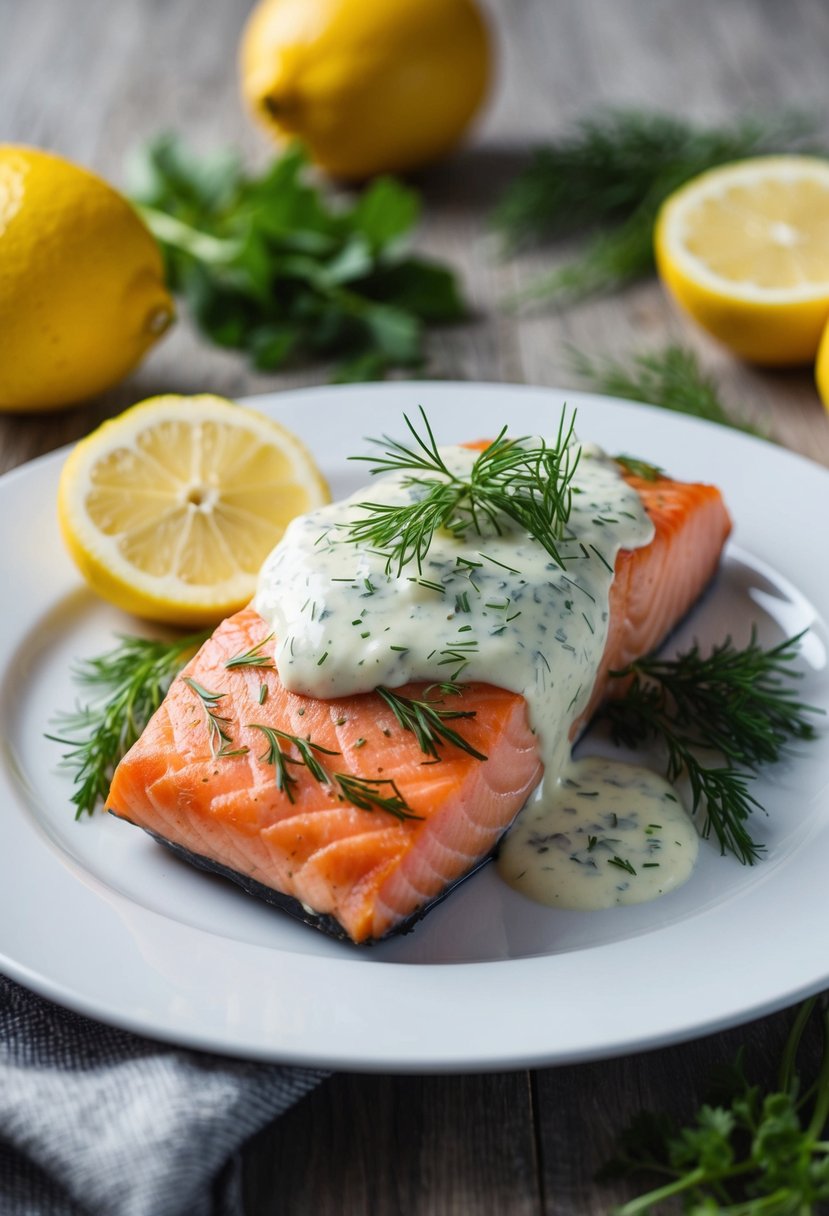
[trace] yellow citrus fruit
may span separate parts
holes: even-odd
[[[815,377],[819,395],[824,407],[829,411],[829,323],[827,323],[819,345],[815,368]]]
[[[829,160],[792,155],[754,158],[723,166],[698,176],[670,196],[659,213],[655,231],[655,251],[658,273],[677,302],[704,328],[740,357],[765,365],[798,364],[813,359],[829,312]]]
[[[185,397],[170,395],[144,401],[104,424],[75,446],[63,467],[58,490],[58,515],[65,542],[83,575],[96,592],[124,610],[149,619],[189,625],[212,624],[247,603],[254,594],[259,567],[293,517],[330,500],[327,485],[307,450],[291,432],[262,414],[211,395]]]
[[[242,90],[255,115],[280,136],[300,137],[315,162],[333,176],[360,180],[378,173],[408,171],[441,156],[455,144],[485,97],[490,73],[490,48],[487,29],[475,0],[260,0],[245,26],[240,49]]]
[[[56,155],[32,148],[0,144],[0,410],[21,412],[52,409],[69,405],[105,390],[126,375],[173,320],[173,305],[165,288],[161,254],[152,236],[129,203],[100,178]]]

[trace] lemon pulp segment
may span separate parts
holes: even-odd
[[[99,593],[130,611],[156,619],[198,623],[211,621],[244,604],[253,595],[258,569],[292,517],[328,500],[327,486],[310,456],[295,436],[265,416],[206,395],[197,399],[161,398],[137,406],[103,426],[78,445],[64,467],[59,494],[59,510],[64,536],[83,573]]]
[[[760,157],[709,171],[681,188],[666,201],[657,220],[654,245],[660,276],[681,307],[737,354],[762,363],[797,363],[814,357],[829,310],[829,162],[808,156]]]

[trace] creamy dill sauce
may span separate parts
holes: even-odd
[[[533,900],[556,907],[581,910],[594,910],[645,902],[675,889],[689,878],[698,854],[698,834],[672,786],[648,769],[598,757],[570,761],[540,801],[527,806],[501,846],[497,869],[506,882]]]
[[[290,690],[325,699],[368,691],[380,685],[396,687],[412,681],[484,681],[523,695],[545,768],[545,794],[531,804],[533,814],[559,815],[556,779],[569,760],[569,728],[587,706],[607,637],[609,593],[617,551],[642,546],[652,539],[653,527],[636,492],[622,479],[618,466],[597,448],[584,446],[573,480],[573,504],[565,536],[558,547],[565,564],[560,568],[537,540],[508,521],[501,536],[490,525],[481,536],[471,527],[463,538],[442,531],[435,534],[419,571],[415,562],[387,573],[385,556],[347,541],[347,525],[366,517],[360,503],[405,505],[419,496],[400,473],[378,478],[350,498],[296,518],[261,570],[255,606],[277,636],[275,659],[281,680]],[[466,476],[479,453],[462,447],[440,448],[447,467],[457,476]],[[523,832],[528,807],[512,834]]]

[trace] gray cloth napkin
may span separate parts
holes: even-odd
[[[244,1141],[291,1106],[327,1075],[323,1071],[241,1061],[166,1046],[98,1023],[54,1005],[0,975],[0,1215],[7,1216],[243,1216],[238,1150]]]

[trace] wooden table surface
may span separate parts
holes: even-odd
[[[822,0],[543,0],[488,0],[499,49],[498,84],[483,120],[461,153],[419,179],[426,207],[418,244],[458,265],[477,313],[472,321],[432,336],[428,374],[448,378],[575,386],[564,355],[567,342],[596,353],[623,353],[680,338],[694,345],[728,397],[793,449],[829,465],[829,425],[808,370],[772,373],[741,366],[677,318],[655,281],[569,310],[514,316],[501,308],[503,298],[549,262],[544,253],[500,260],[486,218],[500,187],[525,159],[527,146],[549,137],[598,104],[638,104],[712,120],[787,106],[821,111],[826,106],[829,8]],[[761,1076],[769,1076],[791,1014],[784,1012],[739,1029],[650,1054],[557,1069],[478,1076],[335,1076],[251,1143],[245,1154],[249,1214],[423,1214],[554,1213],[558,1216],[607,1212],[629,1189],[592,1180],[617,1130],[638,1107],[689,1112],[710,1063],[730,1057],[744,1040]],[[200,149],[235,143],[254,164],[264,162],[270,149],[241,108],[234,54],[249,0],[168,0],[0,0],[0,139],[49,147],[93,168],[118,185],[129,149],[160,130],[181,130]],[[130,379],[103,397],[64,414],[0,418],[0,471],[74,439],[132,402],[161,391],[213,391],[232,396],[325,382],[324,367],[264,376],[249,371],[241,357],[204,345],[183,319]]]

